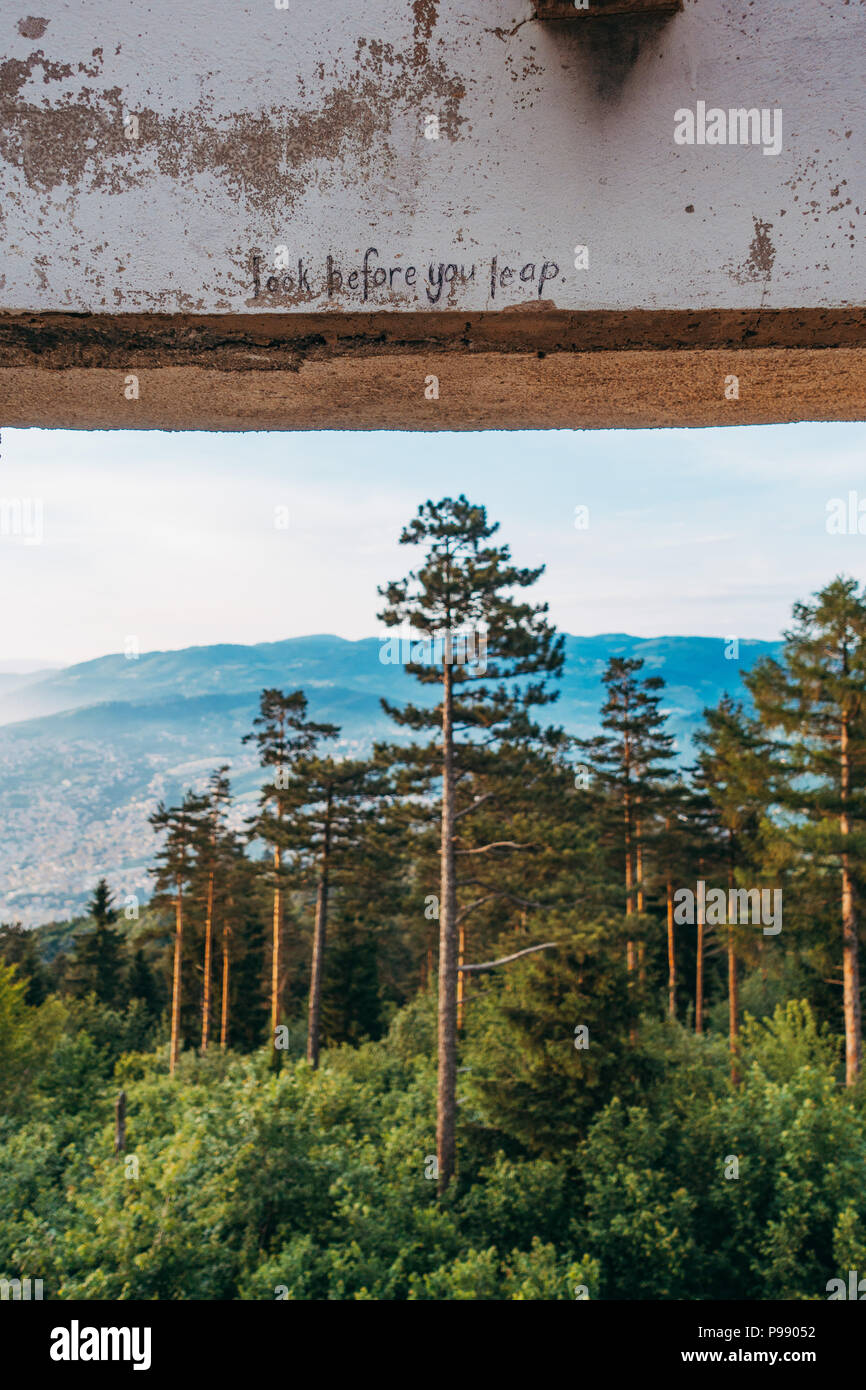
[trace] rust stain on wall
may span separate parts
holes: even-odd
[[[438,8],[438,0],[413,0],[414,32],[415,44],[413,60],[416,67],[421,67],[429,61],[428,45],[436,23]]]
[[[757,282],[768,282],[771,278],[776,255],[776,251],[769,235],[773,225],[753,215],[754,235],[750,244],[747,258],[736,267],[728,268],[728,273],[735,282],[742,285]]]
[[[50,21],[44,18],[31,16],[27,17],[19,21],[17,27],[20,34],[29,39],[40,39],[44,34]]]
[[[855,204],[850,193],[849,182],[841,173],[842,159],[836,156],[823,160],[816,156],[802,160],[795,174],[785,183],[793,195],[792,200],[800,214],[816,227],[822,227],[824,237],[831,247],[835,245],[834,237],[846,240],[851,247],[856,244],[859,220],[863,218],[863,209]],[[853,131],[847,130],[838,139],[850,140]]]

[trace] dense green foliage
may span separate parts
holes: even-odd
[[[175,1081],[166,1076],[166,1047],[151,1054],[128,1051],[136,1028],[135,1007],[120,1014],[98,1004],[26,1006],[8,968],[0,968],[0,1076],[27,1065],[27,1105],[5,1093],[6,1115],[0,1127],[0,1271],[43,1278],[46,1298],[161,1299],[574,1299],[585,1288],[592,1298],[821,1298],[837,1271],[866,1265],[866,1232],[861,1201],[866,1125],[862,1102],[837,1085],[838,1049],[804,1004],[790,1004],[744,1030],[742,1085],[730,1086],[724,1043],[694,1036],[677,1024],[644,1022],[636,1054],[612,1080],[616,1095],[606,1098],[572,1046],[570,1000],[562,999],[561,1023],[546,1033],[558,1057],[526,1046],[526,1017],[550,1022],[549,967],[528,961],[510,986],[493,986],[465,1049],[461,1088],[459,1180],[439,1204],[428,1170],[434,1135],[435,1024],[432,995],[423,994],[399,1013],[383,1041],[327,1051],[316,1073],[300,1058],[273,1075],[267,1054],[184,1056]],[[112,1100],[122,1085],[128,1096],[127,1154],[112,1155]],[[488,1090],[501,1055],[515,1061],[518,1096]],[[739,1158],[739,1178],[725,1177],[731,1155]]]
[[[452,819],[445,831],[436,708],[405,706],[394,717],[428,739],[337,758],[318,747],[339,731],[307,720],[305,693],[265,690],[254,732],[265,778],[257,814],[242,833],[233,819],[228,768],[217,768],[206,788],[155,812],[155,896],[143,909],[98,881],[86,920],[29,931],[0,925],[0,1276],[43,1279],[46,1297],[110,1299],[822,1299],[829,1279],[866,1265],[866,1102],[861,1076],[860,904],[866,872],[866,598],[852,581],[834,580],[811,605],[799,605],[780,660],[757,665],[746,681],[752,703],[727,697],[707,713],[693,768],[676,767],[661,677],[634,660],[609,662],[600,735],[577,742],[528,711],[552,703],[561,650],[542,608],[497,608],[486,630],[485,671],[456,679]],[[450,1043],[437,1054],[436,969],[442,840],[453,848],[447,912],[454,931]],[[444,1054],[457,1092],[456,1178],[448,1184],[436,1168],[436,1086]],[[440,621],[437,596],[452,563],[437,553],[421,574],[432,597],[419,629],[432,638]],[[463,499],[441,503],[448,527],[465,513],[486,539],[486,514]],[[397,582],[387,587],[387,622],[402,620],[411,590]],[[471,570],[474,585],[497,585],[504,548]],[[123,1089],[127,1106],[126,1152],[114,1153],[114,1104]],[[521,613],[537,625],[540,656],[514,626]],[[413,648],[412,671],[430,685],[436,676]],[[696,920],[673,910],[682,897],[700,903]],[[518,589],[541,572],[513,570]]]

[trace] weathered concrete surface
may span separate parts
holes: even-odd
[[[866,345],[866,310],[862,309],[584,312],[557,311],[543,301],[525,308],[488,313],[427,312],[423,313],[251,315],[43,314],[0,315],[0,367],[25,364],[60,370],[73,366],[115,366],[126,370],[139,366],[197,365],[229,370],[297,370],[307,359],[382,356],[398,351],[423,357],[432,352],[455,352],[468,357],[483,351],[545,354],[581,351],[787,347],[833,348]]]
[[[0,420],[15,424],[240,428],[703,424],[863,416],[866,106],[861,70],[866,34],[865,0],[686,0],[681,13],[585,23],[537,20],[532,0],[293,0],[282,10],[272,0],[100,1],[36,9],[0,0]],[[767,155],[760,144],[675,144],[676,111],[709,108],[779,112],[780,153]],[[719,380],[741,376],[741,400],[724,400]],[[124,398],[127,373],[140,374],[140,399]],[[424,380],[441,376],[440,400],[424,399]]]
[[[540,353],[486,351],[463,357],[459,352],[402,353],[391,348],[376,356],[308,357],[294,370],[259,370],[246,361],[242,370],[144,366],[137,372],[139,399],[125,398],[128,371],[99,367],[46,371],[37,367],[0,368],[0,397],[4,422],[11,425],[39,424],[69,428],[204,429],[233,430],[351,428],[464,429],[652,427],[866,418],[866,349],[756,349],[740,352],[664,350]],[[740,399],[725,398],[726,381],[738,374]],[[438,377],[439,400],[427,399],[424,391],[431,375]]]
[[[567,24],[535,20],[533,0],[294,0],[282,11],[270,0],[95,0],[64,6],[1,0],[0,156],[3,257],[0,310],[220,313],[443,309],[490,310],[537,301],[541,268],[556,266],[541,295],[562,309],[817,307],[864,303],[863,217],[866,212],[866,97],[862,80],[866,9],[861,0],[687,0],[683,12],[654,20]],[[782,110],[782,153],[768,157],[759,146],[675,145],[673,113],[702,101],[715,107]],[[294,287],[255,290],[251,258],[258,247],[264,272],[284,244]],[[369,247],[386,283],[347,287]],[[428,283],[430,264],[457,267],[447,288]],[[344,277],[328,294],[327,255]],[[588,269],[574,268],[577,245],[589,247]],[[438,122],[439,139],[424,138],[431,116]]]

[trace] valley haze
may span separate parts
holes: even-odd
[[[2,920],[34,925],[81,914],[97,878],[104,875],[119,895],[136,894],[143,903],[152,894],[151,866],[155,839],[147,818],[160,799],[174,803],[188,786],[201,789],[214,766],[228,761],[235,797],[234,822],[239,829],[254,807],[262,778],[255,751],[240,741],[251,727],[262,688],[305,689],[312,718],[340,725],[335,755],[361,755],[377,739],[405,740],[406,736],[381,710],[380,699],[435,704],[436,688],[421,685],[401,667],[380,662],[384,636],[350,640],[331,635],[312,635],[253,645],[224,644],[142,653],[133,659],[118,653],[58,669],[0,670],[0,815],[4,829],[0,866],[4,889]],[[604,669],[611,656],[643,658],[646,672],[665,679],[664,703],[681,764],[692,760],[691,739],[706,706],[714,706],[724,692],[747,699],[740,675],[762,656],[779,654],[781,641],[740,640],[738,660],[726,659],[727,638],[662,635],[653,639],[609,632],[593,636],[565,636],[565,664],[558,701],[549,709],[548,720],[581,737],[597,732]]]

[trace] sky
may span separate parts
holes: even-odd
[[[112,431],[2,430],[0,454],[0,671],[28,663],[67,664],[122,650],[131,637],[142,651],[226,642],[253,643],[318,632],[354,638],[379,634],[377,586],[406,573],[418,553],[398,544],[399,533],[423,500],[462,493],[486,506],[518,564],[548,566],[534,593],[548,602],[557,628],[574,634],[701,635],[775,638],[789,622],[791,606],[842,571],[866,579],[866,536],[828,533],[827,504],[854,491],[866,500],[866,424],[803,424],[694,430],[445,433],[353,432],[219,434]],[[589,508],[586,530],[574,526],[577,507]]]

